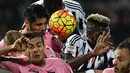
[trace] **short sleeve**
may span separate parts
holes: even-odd
[[[66,43],[65,44],[64,54],[65,53],[71,54],[73,57],[76,57],[76,51],[77,53],[79,49],[79,47],[80,49],[82,44],[80,42],[81,36],[80,36],[76,34],[73,35],[68,38]],[[80,44],[81,44],[81,45],[80,46]]]

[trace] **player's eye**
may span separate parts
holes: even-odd
[[[36,45],[38,46],[36,47],[41,47],[42,45],[42,43],[40,43]]]
[[[123,60],[123,58],[118,58],[121,63]]]
[[[39,24],[35,24],[38,26],[42,26],[44,24],[41,23]]]

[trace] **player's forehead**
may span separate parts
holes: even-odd
[[[32,42],[41,41],[41,38],[39,37],[34,37],[29,40]]]
[[[118,57],[123,57],[124,58],[129,56],[130,54],[128,49],[127,48],[123,48],[121,49],[116,49],[115,52],[115,56]]]
[[[46,24],[47,22],[47,18],[43,17],[44,18],[38,18],[33,22],[31,23],[34,24]]]
[[[110,31],[110,28],[109,27],[105,27],[94,25],[87,25],[87,30],[101,30],[106,31]]]
[[[41,40],[41,38],[39,37],[36,37],[29,39],[28,44],[33,44],[42,43]]]

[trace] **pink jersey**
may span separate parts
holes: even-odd
[[[46,59],[45,60],[45,65],[42,67],[37,66],[32,64],[24,65],[19,64],[9,61],[4,61],[0,63],[1,68],[9,71],[13,73],[73,73],[72,69],[71,68],[64,60],[57,58],[48,58]]]
[[[114,73],[114,68],[107,68],[101,73]]]
[[[60,54],[63,48],[63,43],[57,38],[53,37],[53,35],[47,32],[43,34],[45,35],[43,36],[45,45],[48,46],[47,49],[44,49],[48,51],[45,51],[46,56],[50,58],[51,57],[60,57]],[[55,56],[54,54],[55,52]]]
[[[53,37],[53,35],[47,32],[45,32],[43,36],[45,45],[46,45],[45,54],[47,58],[60,58],[61,57],[60,54],[63,48],[63,43],[57,38]],[[0,47],[4,47],[4,41],[2,41],[4,40],[0,41]],[[22,32],[21,30],[20,32]]]

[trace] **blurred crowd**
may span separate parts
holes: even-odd
[[[130,1],[128,0],[104,0],[106,1],[102,0],[75,0],[78,1],[80,3],[84,10],[86,14],[86,18],[89,14],[94,13],[98,13],[103,14],[107,16],[111,19],[111,30],[112,30],[111,32],[113,40],[115,43],[115,45],[119,44],[121,41],[128,37],[129,37],[130,29],[129,30],[130,26],[130,13],[129,15],[130,11],[129,5]],[[38,1],[36,0],[0,0],[0,21],[1,25],[0,30],[1,31],[0,35],[0,39],[2,39],[5,33],[6,32],[11,29],[20,29],[22,25],[24,19],[23,16],[23,11],[26,6],[33,2]]]

